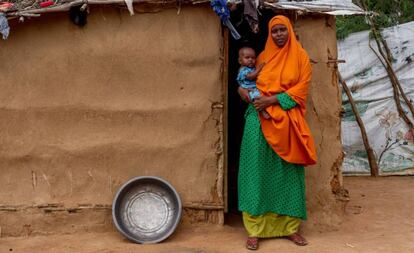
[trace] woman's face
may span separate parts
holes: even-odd
[[[289,35],[288,29],[285,25],[281,24],[277,24],[271,28],[271,35],[274,42],[279,48],[282,48],[286,43],[288,39]]]

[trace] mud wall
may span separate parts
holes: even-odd
[[[65,14],[56,14],[30,20],[22,24],[12,23],[12,33],[7,41],[0,41],[0,184],[0,232],[3,236],[57,233],[70,233],[76,231],[106,231],[111,228],[110,205],[118,187],[129,178],[142,175],[161,176],[173,184],[183,199],[185,220],[221,223],[223,203],[222,132],[223,91],[221,81],[222,39],[219,21],[208,7],[183,7],[179,16],[175,9],[149,14],[140,14],[130,17],[127,11],[109,7],[92,8],[87,27],[81,29],[73,25]],[[333,228],[340,224],[343,204],[347,197],[343,188],[340,167],[342,160],[342,149],[340,141],[340,97],[335,71],[336,47],[334,18],[321,16],[300,17],[295,26],[300,40],[312,59],[313,76],[308,105],[307,118],[315,138],[319,160],[318,165],[306,168],[309,219],[303,228]]]
[[[347,192],[342,185],[341,165],[343,157],[340,133],[341,95],[338,84],[336,70],[337,64],[337,51],[335,27],[335,17],[318,15],[312,16],[300,17],[295,23],[295,29],[303,46],[310,56],[312,65],[312,80],[310,90],[310,95],[308,96],[307,119],[314,137],[318,155],[318,162],[315,166],[310,166],[306,168],[307,199],[309,219],[306,223],[305,228],[317,228],[323,230],[337,228],[341,222],[343,213],[343,208],[348,199]]]
[[[179,16],[176,9],[130,16],[127,10],[110,7],[98,7],[91,10],[86,27],[80,28],[71,23],[67,13],[45,15],[22,23],[12,22],[10,39],[0,42],[0,225],[2,235],[17,235],[75,231],[80,229],[103,230],[111,228],[110,205],[118,187],[132,177],[146,175],[159,176],[169,181],[181,195],[185,207],[196,209],[209,205],[218,210],[222,204],[222,185],[219,152],[221,148],[220,124],[222,111],[221,53],[222,39],[220,23],[208,6],[182,8]]]

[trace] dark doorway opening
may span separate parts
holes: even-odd
[[[242,20],[242,10],[239,10],[232,13],[231,19],[237,30],[243,37],[239,40],[235,40],[229,35],[228,64],[228,116],[227,120],[228,124],[228,148],[227,165],[228,173],[227,177],[228,197],[228,214],[232,215],[239,214],[238,207],[237,184],[240,148],[243,133],[244,123],[244,114],[247,107],[247,104],[241,100],[237,92],[238,84],[236,80],[239,67],[238,58],[238,51],[241,47],[246,46],[252,47],[256,52],[257,56],[263,49],[267,38],[267,25],[270,19],[276,15],[274,11],[267,9],[263,9],[259,18],[259,26],[260,32],[257,34],[253,34],[247,22]]]

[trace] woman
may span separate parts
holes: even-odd
[[[306,220],[304,165],[316,164],[316,153],[312,137],[304,117],[306,101],[311,74],[311,68],[308,55],[297,41],[290,20],[283,16],[276,16],[269,21],[269,33],[264,51],[258,56],[257,65],[266,63],[257,79],[257,87],[261,92],[262,96],[249,105],[245,115],[246,120],[240,155],[240,165],[238,182],[239,188],[239,210],[243,212],[243,222],[248,233],[247,248],[253,250],[258,248],[258,238],[284,237],[303,247],[308,242],[298,233],[301,220]],[[272,118],[266,120],[256,112],[265,109]],[[244,101],[248,101],[247,90],[239,88],[239,93]]]

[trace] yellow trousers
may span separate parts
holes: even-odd
[[[288,216],[279,215],[274,213],[267,213],[263,215],[255,216],[250,215],[246,212],[243,212],[243,222],[246,229],[249,237],[257,237],[262,238],[279,237],[286,236],[298,232],[301,221],[299,218],[292,217]]]

